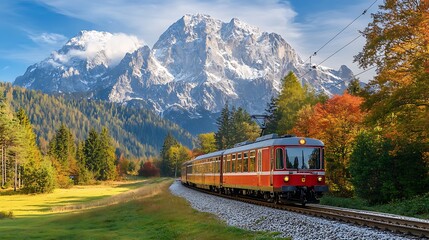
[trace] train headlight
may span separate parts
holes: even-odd
[[[322,182],[323,178],[324,177],[320,176],[317,178],[318,182]]]
[[[285,176],[284,178],[284,182],[288,182],[289,180],[289,176]]]
[[[306,140],[302,138],[302,139],[299,140],[299,144],[302,145],[306,144]]]

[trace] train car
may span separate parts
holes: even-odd
[[[185,162],[182,166],[182,172],[185,172],[184,177],[182,173],[182,181],[182,182],[196,187],[217,191],[221,186],[221,182],[220,178],[221,176],[222,154],[224,151],[215,152],[199,156],[192,160]]]
[[[299,202],[304,205],[308,203],[318,203],[318,198],[329,189],[325,183],[324,158],[324,145],[320,140],[309,138],[302,138],[288,135],[279,137],[275,134],[262,136],[252,143],[247,142],[237,145],[233,148],[203,155],[193,160],[185,162],[182,167],[186,168],[182,182],[191,185],[227,194],[235,194],[246,195],[263,198],[269,201],[282,202]]]

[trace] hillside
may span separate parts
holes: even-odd
[[[123,152],[126,156],[135,157],[153,156],[158,154],[163,142],[165,136],[170,132],[183,144],[189,147],[193,147],[193,139],[190,133],[186,132],[177,125],[167,120],[163,119],[149,110],[140,107],[126,106],[118,104],[84,99],[80,100],[76,100],[61,96],[55,96],[44,94],[39,91],[29,90],[20,87],[16,87],[6,83],[1,83],[0,88],[3,89],[5,98],[11,103],[12,107],[16,110],[22,107],[26,112],[34,128],[41,149],[46,152],[49,141],[61,124],[65,124],[69,128],[79,141],[85,139],[90,129],[93,128],[99,132],[104,125],[109,129],[110,133],[114,139],[118,154]]]

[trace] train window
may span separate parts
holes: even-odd
[[[243,155],[243,172],[248,172],[248,152],[244,152]]]
[[[226,168],[226,172],[231,172],[231,155],[227,155],[226,162],[227,160]]]
[[[289,161],[288,166],[290,165],[295,169],[321,169],[320,152],[320,148],[312,148],[308,147],[304,148],[296,147],[289,147],[291,148],[286,148],[286,152],[288,163]]]
[[[276,169],[284,169],[284,153],[282,148],[277,148],[276,151]]]
[[[231,172],[236,172],[236,154],[232,154],[232,165]]]
[[[212,158],[212,162],[211,163],[212,167],[212,171],[210,172],[215,173],[217,172],[217,158]]]
[[[250,150],[249,166],[249,172],[254,172],[255,170],[255,152],[253,149],[251,152]]]
[[[258,164],[258,168],[257,171],[262,172],[262,149],[259,149],[258,152],[257,160]]]
[[[238,153],[237,156],[236,172],[242,172],[242,154],[240,153]]]

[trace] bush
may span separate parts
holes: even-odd
[[[54,169],[50,161],[44,160],[40,167],[28,165],[24,167],[23,176],[23,182],[24,186],[22,189],[23,192],[28,193],[45,193],[52,192],[55,187],[55,174]]]
[[[7,212],[3,211],[1,212],[0,213],[0,219],[11,218],[15,217],[14,216],[12,211]]]
[[[141,167],[138,172],[139,174],[139,176],[150,177],[155,177],[160,176],[160,170],[150,161],[146,161]]]

